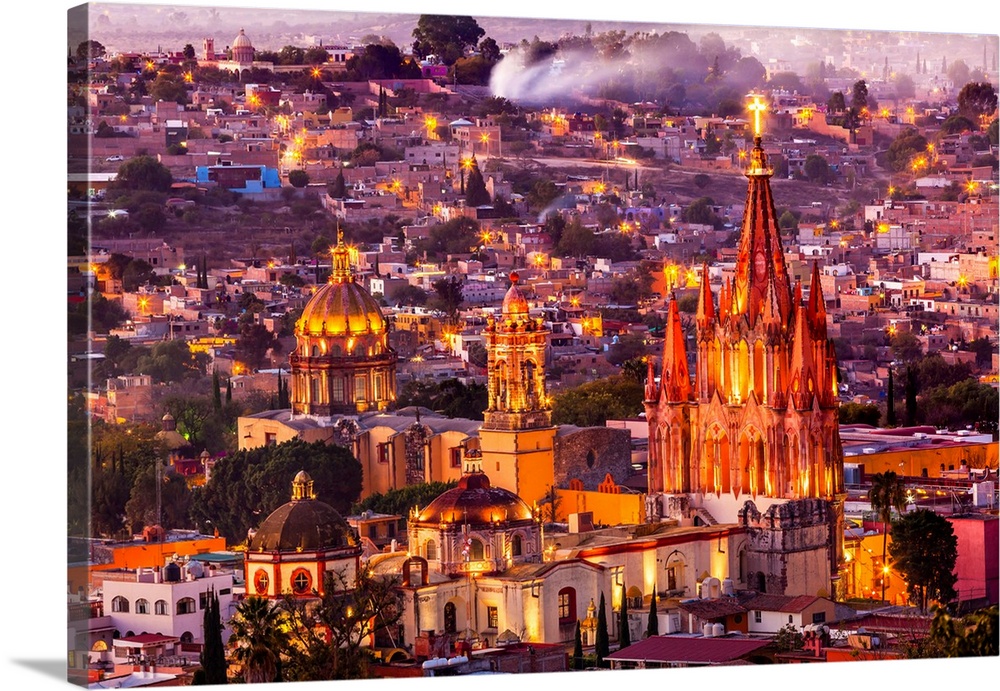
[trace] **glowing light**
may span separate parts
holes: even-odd
[[[747,108],[753,113],[754,119],[754,132],[756,136],[761,136],[761,128],[760,115],[767,109],[767,105],[762,101],[760,95],[756,94],[752,94],[752,101]]]
[[[184,79],[185,83],[192,83],[194,82],[194,78],[192,73],[187,71],[184,75],[183,79]]]
[[[887,119],[889,118],[890,112],[888,108],[883,107],[880,112],[880,113],[882,117]]]
[[[888,223],[882,223],[878,225],[878,232],[881,233],[888,233],[890,228]]]
[[[155,65],[153,61],[151,60],[147,60],[146,63],[146,69],[149,70],[153,70],[155,69]]]
[[[317,79],[321,76],[321,71],[318,67],[314,67],[311,72],[312,76]]]
[[[480,141],[484,143],[488,143],[490,141],[490,137],[489,133],[483,132],[480,137]]]
[[[963,275],[959,275],[958,280],[957,278],[957,283],[959,287],[964,288],[968,285],[968,281],[967,277]]]

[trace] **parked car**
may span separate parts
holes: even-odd
[[[122,155],[113,155],[106,158],[106,162],[119,162],[124,161],[125,157]]]

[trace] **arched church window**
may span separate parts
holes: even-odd
[[[136,605],[135,610],[137,614],[149,614],[149,601],[145,599],[141,598],[136,601]]]
[[[311,577],[308,571],[304,569],[298,569],[293,573],[291,581],[293,592],[297,594],[306,594],[310,592],[311,584]]]
[[[121,596],[116,596],[112,601],[112,612],[130,612],[130,604],[129,600]]]
[[[157,615],[168,615],[168,611],[167,602],[164,600],[157,600],[154,604],[154,613]]]
[[[589,449],[586,458],[586,463],[588,468],[593,468],[596,461],[596,457],[593,449]]]
[[[577,618],[576,601],[576,593],[574,588],[570,587],[562,588],[558,593],[558,616],[560,625],[574,622]]]
[[[485,559],[485,551],[484,544],[479,540],[474,538],[471,541],[469,553],[471,561],[481,561]]]
[[[512,556],[522,556],[523,546],[522,539],[520,535],[513,535],[511,543],[511,550]]]
[[[437,560],[437,551],[436,542],[432,539],[426,541],[425,548],[425,558],[428,560]]]

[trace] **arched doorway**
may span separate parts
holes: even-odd
[[[445,633],[453,634],[457,632],[457,625],[456,606],[452,601],[445,604],[444,611],[444,629]]]

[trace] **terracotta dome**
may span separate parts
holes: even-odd
[[[379,334],[386,332],[386,322],[379,304],[371,294],[355,281],[350,268],[349,249],[343,245],[342,237],[333,252],[333,266],[329,282],[317,290],[306,305],[296,327],[296,334],[309,336]]]
[[[246,35],[243,29],[240,29],[238,36],[234,39],[232,44],[232,48],[252,47],[251,41]]]
[[[517,287],[519,280],[519,276],[517,272],[511,272],[510,277],[511,285],[503,300],[502,307],[502,315],[528,315],[528,304],[526,299]]]
[[[488,476],[480,471],[464,475],[459,481],[457,486],[441,494],[418,514],[415,520],[419,523],[429,524],[450,523],[467,523],[473,526],[498,522],[533,521],[531,509],[520,497],[508,490],[492,486]]]
[[[292,500],[278,508],[267,517],[254,535],[249,547],[250,552],[267,551],[306,551],[332,549],[357,546],[358,540],[352,528],[333,507],[316,499],[312,490],[312,480],[306,472],[300,471],[293,481]]]

